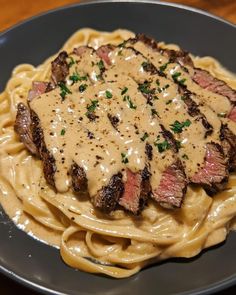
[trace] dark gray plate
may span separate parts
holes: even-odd
[[[181,6],[171,4],[154,2],[124,2],[114,1],[109,3],[100,1],[94,1],[97,3],[76,5],[52,11],[27,21],[0,35],[0,90],[2,91],[13,67],[19,63],[28,62],[36,65],[58,50],[66,39],[76,30],[83,27],[92,27],[96,29],[109,31],[118,28],[125,28],[138,32],[146,33],[166,42],[176,43],[195,54],[202,55],[210,55],[216,57],[229,69],[236,72],[236,26],[200,11]],[[187,259],[171,260],[146,269],[131,278],[118,280],[76,271],[63,263],[57,250],[34,240],[23,232],[16,228],[4,213],[0,211],[0,267],[2,272],[11,278],[38,291],[42,291],[48,294],[95,294],[99,295],[142,294],[209,294],[223,289],[236,283],[236,265],[235,261],[236,239],[236,233],[231,233],[226,243],[213,249],[206,251],[194,259]],[[235,287],[232,292],[236,293]]]

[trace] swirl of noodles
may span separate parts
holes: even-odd
[[[54,246],[60,247],[61,256],[66,263],[73,267],[92,273],[102,273],[112,277],[121,278],[133,275],[146,265],[171,257],[191,257],[199,253],[202,249],[219,243],[225,239],[229,229],[235,226],[236,206],[236,174],[231,175],[226,190],[211,199],[202,188],[189,187],[182,208],[176,211],[168,211],[151,201],[140,216],[132,216],[120,210],[116,211],[109,215],[97,211],[88,200],[80,201],[70,193],[62,194],[56,193],[46,184],[42,171],[42,165],[40,160],[30,155],[16,135],[13,128],[16,112],[16,107],[19,102],[25,102],[33,81],[44,81],[50,79],[50,64],[54,57],[50,57],[42,64],[37,67],[27,64],[20,65],[15,68],[4,92],[0,94],[0,201],[5,210],[19,227],[35,237]],[[75,46],[87,45],[97,48],[101,45],[110,43],[116,45],[129,38],[135,36],[132,32],[124,30],[117,30],[110,33],[97,31],[90,29],[81,29],[73,34],[64,45],[62,49],[71,52]],[[216,60],[210,57],[192,57],[196,66],[208,70],[215,76],[227,82],[232,88],[236,88],[236,81],[234,76],[223,68]],[[167,45],[162,42],[161,46],[176,49],[176,45]]]

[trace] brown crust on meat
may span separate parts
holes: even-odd
[[[33,138],[31,124],[32,126],[30,111],[28,107],[24,104],[20,102],[17,106],[17,113],[15,122],[14,127],[15,132],[19,135],[20,139],[20,140],[31,153],[35,155],[38,155],[38,150],[36,146],[33,141]]]
[[[92,201],[95,207],[99,208],[103,211],[107,213],[111,212],[112,211],[117,207],[119,199],[123,193],[124,189],[124,185],[122,179],[122,175],[123,174],[120,173],[113,175],[110,180],[108,185],[102,188],[96,195],[96,196],[92,197]]]
[[[37,148],[39,152],[40,158],[42,159],[43,165],[43,169],[45,177],[45,178],[49,184],[55,188],[54,173],[55,175],[56,170],[56,166],[54,157],[52,156],[48,150],[47,151],[46,145],[44,140],[43,131],[40,125],[40,121],[37,115],[34,111],[31,110],[32,127],[32,131],[33,141]]]
[[[59,53],[59,54],[56,58],[51,64],[52,66],[52,80],[54,84],[58,84],[60,82],[64,82],[66,78],[69,73],[69,66],[67,63],[66,59],[68,56],[68,55],[66,51],[63,51]]]
[[[72,188],[75,193],[87,193],[88,189],[88,183],[85,171],[84,170],[84,169],[75,163],[73,163],[70,170],[70,173],[72,181]]]

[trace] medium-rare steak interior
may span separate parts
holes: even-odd
[[[139,214],[150,198],[166,208],[180,208],[188,185],[192,183],[202,186],[211,195],[223,189],[228,179],[229,171],[236,168],[236,136],[233,131],[236,92],[223,82],[213,77],[208,72],[195,68],[190,56],[185,52],[160,48],[156,41],[143,35],[137,36],[117,46],[105,45],[96,50],[86,46],[75,48],[73,52],[62,52],[52,63],[51,81],[34,82],[28,98],[28,105],[19,104],[15,125],[15,130],[28,150],[42,160],[46,180],[57,191],[62,193],[71,190],[78,195],[88,195],[95,207],[107,212],[122,208],[135,214]]]

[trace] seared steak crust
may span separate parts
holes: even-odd
[[[58,84],[59,82],[63,82],[69,73],[69,65],[68,65],[66,60],[68,56],[67,52],[63,51],[62,51],[52,63],[52,82],[53,80],[54,84]]]
[[[108,185],[101,189],[97,194],[97,195],[92,198],[92,201],[95,206],[95,207],[99,208],[107,213],[108,213],[114,210],[117,206],[119,200],[124,191],[124,185],[122,179],[122,175],[123,174],[120,173],[113,175],[110,180]]]
[[[47,148],[44,140],[43,131],[41,127],[39,118],[35,112],[31,110],[32,130],[33,141],[39,152],[40,158],[42,159],[43,165],[43,169],[45,177],[47,181],[51,186],[55,187],[54,175],[56,171],[56,167],[55,160],[51,153],[49,152]]]
[[[88,183],[84,169],[75,163],[71,165],[71,168],[70,173],[72,181],[72,188],[75,193],[87,193],[88,185]]]
[[[17,111],[16,120],[14,126],[15,132],[19,135],[21,143],[22,141],[26,147],[32,154],[37,155],[38,153],[37,147],[35,145],[33,139],[31,125],[32,127],[32,122],[29,108],[25,105],[23,103],[19,103],[17,106]]]

